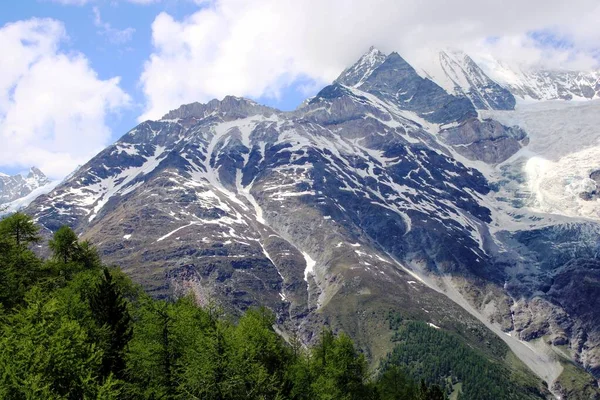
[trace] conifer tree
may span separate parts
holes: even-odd
[[[0,221],[0,234],[13,240],[18,248],[29,245],[29,244],[39,242],[40,238],[39,233],[39,227],[35,225],[31,217],[21,212],[17,212],[5,218]]]
[[[124,352],[132,336],[132,319],[129,313],[127,302],[123,297],[119,288],[113,278],[108,268],[104,268],[102,278],[89,300],[91,309],[94,317],[98,325],[104,328],[108,331],[108,345],[103,357],[102,364],[102,375],[107,378],[111,372],[119,379],[124,378],[125,364]]]
[[[63,226],[54,233],[52,240],[49,241],[49,246],[52,251],[55,258],[56,259],[66,264],[71,261],[76,257],[78,250],[78,238],[74,231],[67,226]]]
[[[89,270],[97,268],[101,266],[101,262],[100,257],[96,248],[87,240],[86,240],[78,244],[76,251],[74,255],[74,261],[80,263],[85,270]]]

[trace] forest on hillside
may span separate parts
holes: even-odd
[[[263,308],[247,310],[239,319],[226,315],[216,307],[200,308],[191,296],[170,301],[152,299],[116,268],[103,265],[95,248],[88,241],[81,241],[69,227],[61,227],[47,244],[53,256],[43,260],[32,251],[33,246],[42,246],[38,228],[27,214],[17,213],[0,220],[0,399],[215,399],[311,399],[350,400],[357,399],[392,400],[401,399],[438,400],[447,397],[439,386],[416,382],[400,366],[389,363],[380,372],[369,371],[367,361],[347,335],[323,329],[316,344],[308,349],[295,338],[286,341],[274,331],[275,318],[271,312]]]

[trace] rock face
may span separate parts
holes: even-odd
[[[50,183],[49,179],[36,167],[32,167],[26,177],[19,174],[13,176],[9,176],[4,174],[0,174],[0,205],[12,202],[28,195],[36,189]]]
[[[38,198],[27,210],[51,232],[66,223],[97,245],[106,261],[117,263],[157,298],[193,291],[200,303],[218,303],[234,313],[260,303],[276,311],[282,329],[297,329],[308,343],[312,339],[316,324],[325,323],[350,333],[373,360],[382,356],[391,343],[381,329],[389,310],[400,310],[405,314],[455,332],[485,350],[490,337],[501,338],[542,379],[553,383],[562,370],[556,358],[520,341],[542,339],[598,374],[599,307],[578,297],[581,292],[596,296],[598,225],[577,220],[545,225],[502,225],[515,215],[496,208],[497,182],[491,183],[482,162],[495,166],[528,145],[525,131],[478,117],[474,97],[450,93],[430,79],[423,77],[395,52],[386,56],[372,48],[357,64],[344,71],[335,82],[294,112],[282,112],[236,97],[182,106],[160,120],[143,122],[95,157],[48,195]]]
[[[467,118],[477,116],[474,106],[468,98],[455,96],[448,93],[441,87],[430,79],[423,77],[397,53],[392,53],[384,59],[384,55],[371,48],[368,54],[362,57],[358,64],[345,71],[335,82],[333,86],[325,88],[310,102],[315,103],[321,98],[333,98],[341,93],[340,85],[351,86],[367,93],[374,95],[379,99],[388,101],[401,110],[411,111],[427,121],[440,124],[461,121]]]
[[[526,132],[517,126],[511,127],[507,127],[494,120],[488,119],[483,120],[472,118],[457,126],[442,130],[440,133],[442,140],[453,148],[460,154],[471,160],[478,161],[482,161],[489,164],[497,164],[505,161],[527,144],[528,140]]]

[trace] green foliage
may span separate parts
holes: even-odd
[[[124,353],[127,345],[132,337],[132,320],[129,312],[127,303],[123,296],[117,284],[113,279],[111,274],[108,268],[104,268],[101,280],[92,294],[89,298],[90,307],[94,318],[99,327],[101,327],[105,335],[101,343],[105,344],[101,375],[107,378],[111,373],[118,378],[124,378],[125,364]]]
[[[17,247],[27,246],[28,244],[39,242],[40,239],[39,234],[39,227],[35,225],[31,217],[23,213],[17,212],[5,218],[0,221],[0,234],[4,239],[8,239],[14,242]]]
[[[100,364],[101,354],[94,343],[90,343],[87,332],[78,322],[69,318],[57,299],[49,298],[37,288],[33,288],[26,297],[26,305],[7,318],[2,327],[2,337],[0,341],[0,361],[3,371],[0,382],[2,398],[9,399],[34,398],[32,399],[53,398],[75,399],[94,394],[97,390],[97,382],[94,372]]]
[[[92,246],[88,240],[78,243],[75,252],[73,256],[75,262],[81,264],[82,268],[87,270],[96,269],[101,267],[101,261],[98,252],[94,246]]]
[[[417,397],[419,392],[419,388],[413,380],[399,367],[395,365],[390,365],[382,374],[379,379],[376,387],[380,400],[412,399]]]
[[[36,280],[41,268],[41,261],[27,248],[31,244],[39,241],[38,227],[34,225],[30,217],[20,213],[16,213],[0,220],[0,288],[0,304],[9,309],[21,302],[28,287]]]
[[[314,378],[312,388],[317,399],[345,399],[350,400],[367,398],[369,389],[367,385],[367,364],[363,355],[357,352],[351,340],[347,335],[343,334],[336,337],[331,331],[323,330],[321,342],[312,349],[312,374]]]
[[[67,264],[69,261],[73,261],[77,257],[79,248],[78,243],[78,238],[74,231],[67,226],[61,226],[54,234],[52,239],[49,243],[49,246],[53,253],[55,259]]]
[[[382,369],[386,371],[381,379],[386,379],[385,374],[391,370],[396,375],[398,367],[414,379],[422,379],[431,386],[426,398],[437,399],[442,392],[450,393],[454,384],[462,382],[462,398],[469,399],[538,399],[543,397],[538,388],[525,385],[514,376],[514,372],[499,360],[493,359],[465,343],[461,338],[443,330],[433,328],[420,321],[403,320],[399,315],[391,315],[390,320],[390,327],[396,331],[393,338],[397,345],[382,364]],[[444,389],[437,393],[440,388]]]

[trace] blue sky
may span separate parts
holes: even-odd
[[[233,95],[244,96],[283,110],[291,110],[332,80],[373,44],[385,52],[397,51],[411,62],[418,59],[420,50],[452,47],[489,54],[504,61],[533,64],[542,62],[551,67],[569,65],[580,70],[596,66],[600,36],[600,4],[595,0],[532,0],[528,1],[434,0],[378,0],[376,8],[370,2],[339,0],[11,0],[0,2],[0,71],[0,172],[17,173],[34,164],[56,179],[64,176],[146,118],[156,119],[182,104]]]

